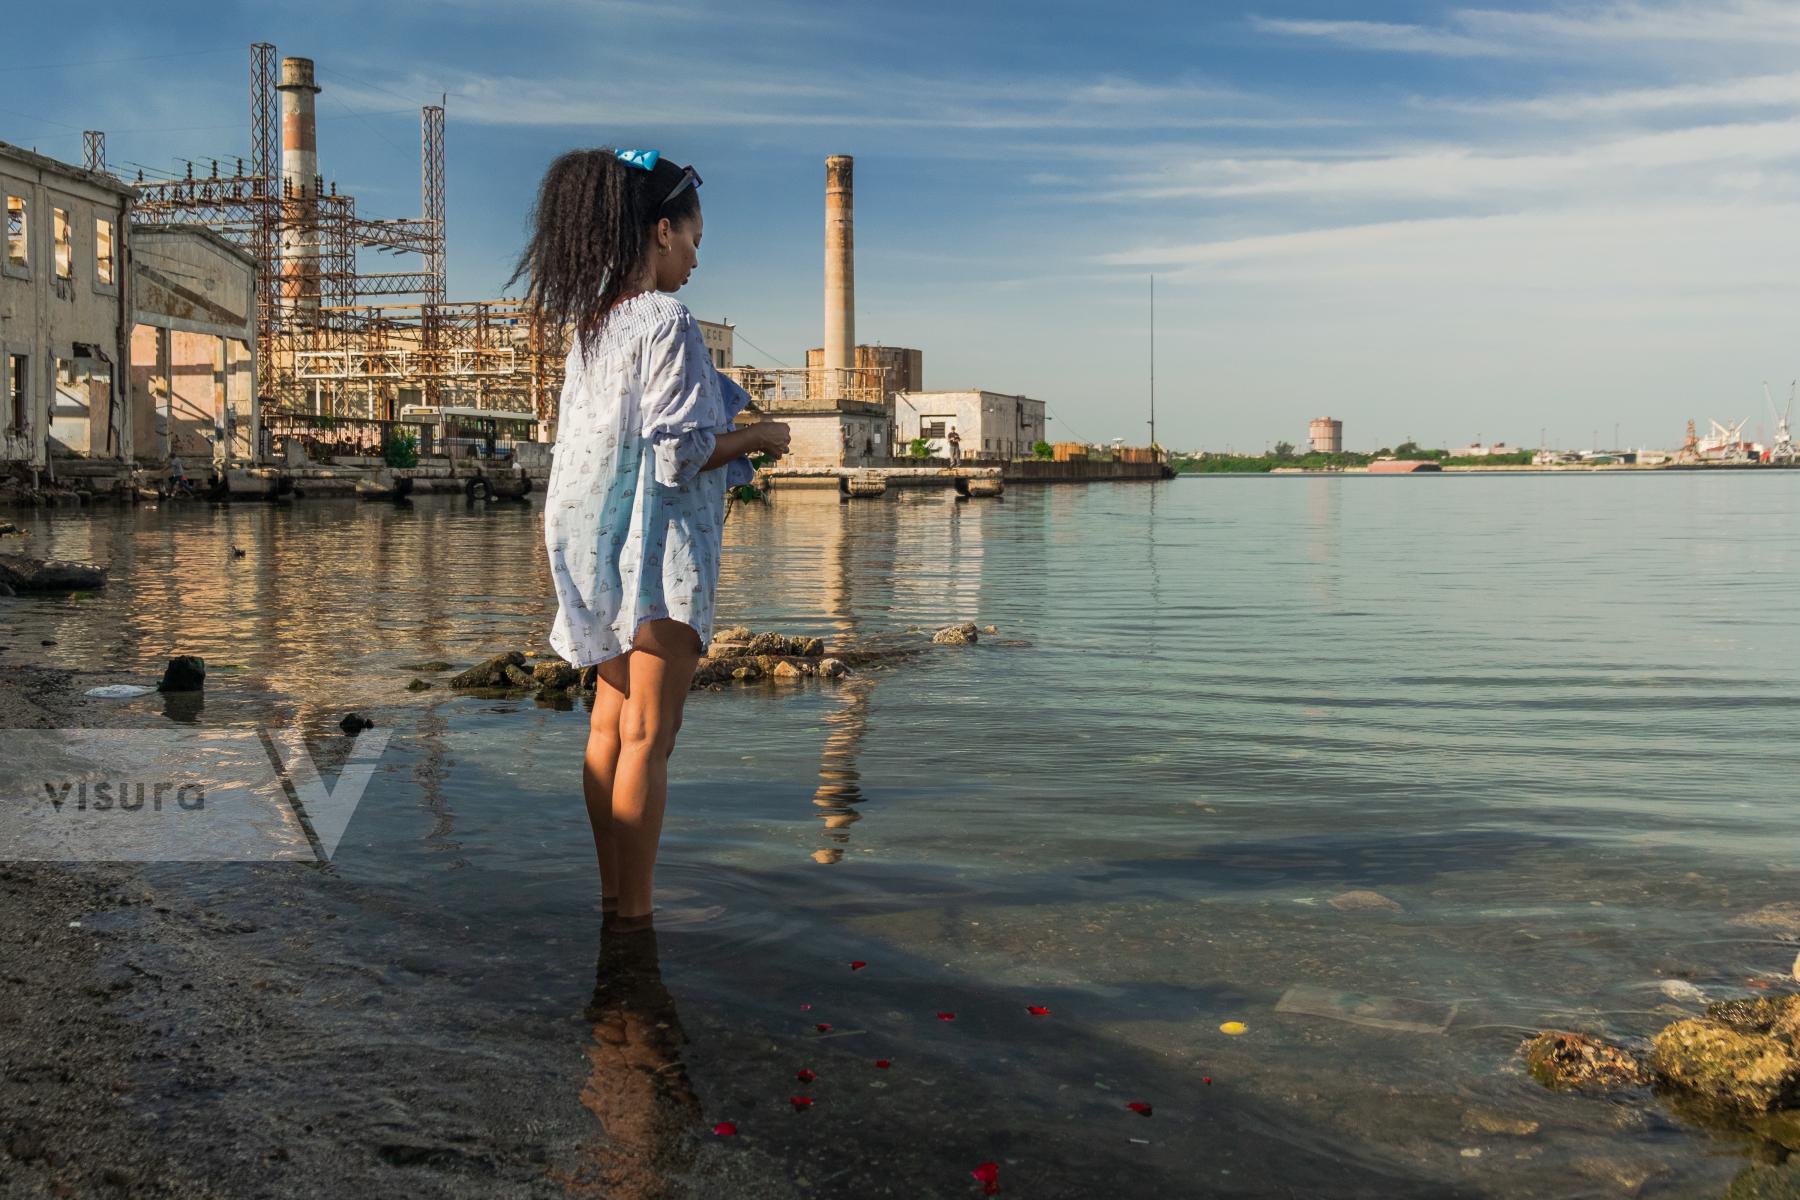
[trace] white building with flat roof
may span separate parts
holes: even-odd
[[[895,415],[897,427],[896,452],[900,454],[913,439],[922,437],[930,441],[933,457],[948,457],[948,434],[953,430],[959,433],[963,458],[1005,460],[1031,457],[1035,443],[1045,439],[1045,402],[1024,396],[977,390],[951,391],[902,391],[895,396]]]

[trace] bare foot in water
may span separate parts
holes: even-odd
[[[635,916],[623,916],[615,910],[605,914],[603,925],[604,931],[612,933],[627,933],[653,930],[654,922],[653,913],[648,913]]]

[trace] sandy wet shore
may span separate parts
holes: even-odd
[[[590,1195],[789,1195],[786,1173],[751,1147],[711,1145],[686,1087],[655,1085],[673,1034],[644,1015],[659,984],[613,949],[608,976],[584,1008],[578,997],[550,997],[506,1012],[459,1008],[459,995],[480,988],[480,978],[413,978],[403,955],[365,956],[337,935],[359,902],[328,869],[305,864],[174,865],[7,863],[0,870],[0,1193],[7,1196]],[[14,666],[0,678],[0,728],[62,728],[129,723],[120,708],[87,703],[80,693],[96,679]],[[491,1039],[470,1036],[469,1023],[506,1022]],[[585,941],[585,961],[594,962],[597,928]]]

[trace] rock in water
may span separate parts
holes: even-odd
[[[1328,902],[1331,906],[1341,911],[1378,911],[1399,912],[1404,911],[1399,903],[1377,892],[1369,890],[1352,890],[1334,897]]]
[[[793,663],[786,661],[776,663],[771,673],[774,678],[785,681],[799,680],[805,673]]]
[[[416,677],[411,680],[407,686],[407,691],[416,692],[430,690],[433,686],[431,682]]]
[[[822,639],[814,637],[795,637],[793,641],[791,653],[796,656],[810,658],[819,658],[823,656],[825,647]]]
[[[1521,1049],[1532,1077],[1551,1090],[1586,1090],[1609,1091],[1649,1084],[1650,1073],[1628,1052],[1595,1039],[1571,1032],[1547,1031],[1524,1043]]]
[[[834,658],[825,658],[820,661],[817,670],[818,675],[828,678],[838,678],[848,673],[848,667],[841,660]],[[1800,979],[1800,960],[1796,962],[1796,977]]]
[[[782,655],[789,653],[792,639],[778,633],[766,632],[754,636],[748,643],[745,653],[751,656]]]
[[[511,651],[495,656],[464,671],[450,681],[451,688],[501,688],[513,686],[507,674],[508,668],[520,668],[524,661],[523,655],[516,651]]]
[[[195,692],[204,690],[205,666],[202,657],[184,655],[172,657],[165,668],[165,672],[157,688],[161,692]]]
[[[932,639],[935,644],[949,645],[975,644],[980,636],[977,628],[972,622],[944,627],[935,632]]]
[[[80,590],[96,590],[107,586],[105,569],[87,564],[56,560],[40,560],[18,555],[0,555],[0,581],[19,593],[38,592],[62,592]]]
[[[1793,1046],[1766,1033],[1743,1032],[1715,1019],[1676,1021],[1654,1037],[1651,1064],[1664,1083],[1706,1100],[1749,1112],[1767,1111],[1800,1101],[1800,1058]]]
[[[374,721],[355,712],[351,712],[345,715],[340,724],[340,728],[345,734],[354,735],[365,729],[374,727]]]
[[[504,670],[505,678],[511,686],[519,688],[533,688],[539,685],[531,672],[524,669],[522,665],[509,665]]]
[[[561,690],[575,686],[579,680],[579,672],[571,665],[559,659],[537,664],[532,671],[532,677],[539,687]]]

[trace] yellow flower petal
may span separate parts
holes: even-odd
[[[1231,1036],[1239,1036],[1248,1032],[1248,1026],[1238,1021],[1227,1021],[1220,1026],[1220,1031]]]

